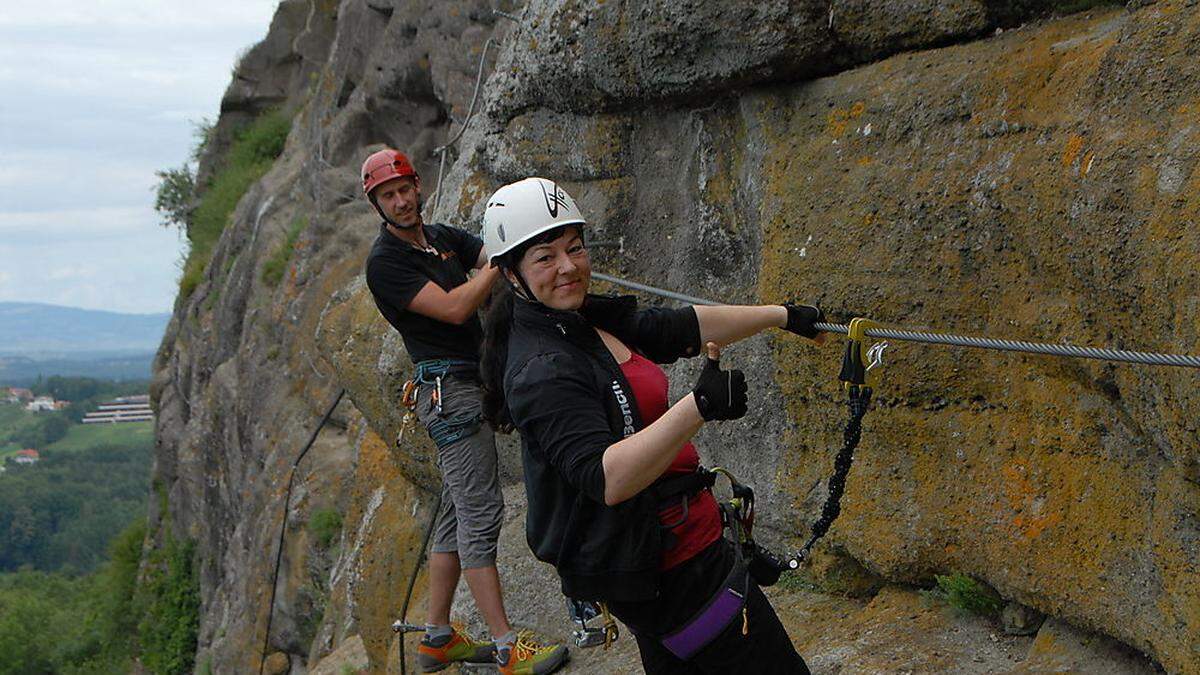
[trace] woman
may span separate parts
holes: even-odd
[[[524,473],[528,499],[527,538],[537,558],[555,565],[566,596],[601,601],[634,632],[647,673],[731,672],[808,673],[762,590],[747,579],[732,546],[724,537],[717,503],[709,490],[698,484],[680,494],[678,487],[695,474],[700,462],[690,439],[706,421],[736,419],[746,413],[746,383],[741,371],[721,371],[718,365],[719,347],[775,326],[823,342],[813,324],[824,319],[817,308],[796,306],[728,306],[638,310],[633,299],[589,295],[590,265],[583,235],[584,219],[568,194],[550,180],[531,178],[500,188],[487,203],[483,235],[492,263],[501,267],[510,285],[495,299],[487,317],[481,366],[485,389],[485,411],[497,428],[515,427],[522,435]],[[694,391],[668,407],[666,376],[657,364],[699,354],[705,344],[708,358]]]

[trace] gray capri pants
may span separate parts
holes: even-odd
[[[418,392],[417,416],[438,446],[437,463],[442,476],[442,500],[432,537],[431,551],[437,553],[457,552],[463,569],[495,566],[497,547],[504,506],[498,474],[498,461],[493,430],[482,418],[482,388],[472,377],[452,374],[442,377],[442,409],[440,417],[435,411],[432,398],[436,385],[421,384]]]

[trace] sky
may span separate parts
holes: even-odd
[[[265,36],[278,0],[43,0],[20,2],[6,0],[0,14],[0,301],[33,302],[133,313],[170,312],[187,243],[176,229],[163,228],[153,207],[156,170],[178,167],[190,158],[196,124],[203,119],[215,120],[237,56]]]

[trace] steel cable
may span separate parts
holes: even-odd
[[[1200,357],[1187,355],[1122,350],[1071,345],[967,336],[915,330],[886,328],[867,328],[863,333],[869,337],[891,339],[924,343],[1082,358],[1152,365],[1200,368]],[[818,323],[814,327],[826,332],[848,333],[848,327],[840,324]]]
[[[957,335],[945,333],[891,328],[867,328],[863,333],[869,337],[933,344],[1101,360],[1149,365],[1200,368],[1200,360],[1198,356],[1112,349],[1071,345]],[[720,303],[659,288],[605,274],[593,272],[592,277],[606,282],[669,299],[697,305],[716,305]],[[848,325],[822,322],[813,325],[821,332],[848,334]]]
[[[478,68],[477,77],[472,97],[466,117],[457,133],[444,144],[435,148],[433,152],[440,155],[437,187],[435,191],[433,208],[436,213],[440,203],[440,197],[442,190],[442,181],[446,155],[450,147],[461,138],[472,119],[480,90],[488,51],[495,42],[494,38],[489,37],[484,44],[481,53]]]

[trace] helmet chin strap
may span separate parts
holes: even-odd
[[[520,273],[515,269],[510,269],[511,273],[516,279],[519,285],[517,291],[517,295],[527,301],[536,304],[542,304],[536,297]]]

